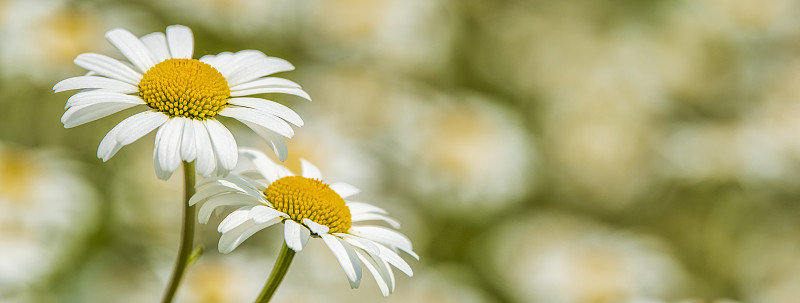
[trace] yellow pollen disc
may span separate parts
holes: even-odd
[[[150,68],[144,75],[139,84],[139,96],[151,107],[171,117],[184,117],[203,120],[215,116],[227,104],[227,100],[230,96],[230,90],[226,79],[214,68],[207,64],[195,59],[167,59]]]
[[[318,180],[297,176],[289,176],[281,178],[269,185],[265,192],[267,199],[273,204],[274,208],[289,215],[292,220],[300,223],[306,218],[330,228],[329,233],[347,232],[351,226],[351,214],[343,199],[326,184]]]

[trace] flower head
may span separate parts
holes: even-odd
[[[358,224],[365,221],[381,221],[399,229],[399,223],[386,215],[387,211],[367,203],[348,201],[349,197],[358,193],[358,189],[346,183],[324,184],[320,170],[307,161],[301,160],[303,175],[295,176],[288,169],[273,162],[259,151],[242,148],[239,153],[253,162],[256,171],[237,170],[225,177],[206,178],[198,184],[198,191],[190,201],[191,205],[202,203],[197,218],[202,223],[206,223],[216,208],[227,206],[240,206],[220,223],[218,231],[222,233],[218,247],[221,253],[229,253],[255,233],[278,223],[284,223],[284,239],[287,246],[296,252],[301,251],[311,237],[321,238],[333,253],[354,289],[359,286],[362,273],[362,262],[373,275],[384,296],[393,291],[395,279],[389,265],[393,266],[409,276],[413,274],[411,268],[396,252],[400,250],[418,259],[408,238],[395,230],[386,227]]]
[[[186,26],[175,25],[167,27],[166,34],[157,32],[138,38],[126,30],[117,28],[107,32],[106,37],[130,62],[122,62],[107,56],[91,53],[80,54],[74,61],[77,65],[90,71],[87,75],[65,79],[54,86],[55,92],[82,89],[67,100],[66,110],[61,120],[68,129],[132,107],[140,106],[146,110],[129,117],[110,130],[98,147],[98,157],[106,161],[122,148],[158,128],[155,142],[154,159],[155,170],[159,178],[167,180],[182,161],[196,161],[199,174],[209,175],[215,172],[223,175],[235,167],[238,159],[236,142],[230,131],[215,118],[219,115],[234,118],[244,123],[267,141],[281,160],[286,159],[287,149],[283,137],[292,137],[294,133],[289,123],[302,127],[303,121],[294,111],[283,105],[269,100],[244,96],[268,93],[287,93],[311,100],[298,84],[285,79],[267,76],[274,73],[294,70],[293,66],[285,60],[267,56],[258,51],[251,50],[207,56],[192,60],[194,40],[191,30]]]

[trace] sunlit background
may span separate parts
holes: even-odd
[[[799,302],[800,291],[800,2],[792,0],[611,0],[607,1],[511,0],[234,0],[116,1],[0,0],[0,302],[157,302],[162,295],[177,252],[182,196],[180,173],[167,182],[156,179],[152,163],[153,133],[125,148],[106,164],[95,157],[99,141],[128,111],[69,130],[59,122],[69,93],[53,94],[51,87],[61,79],[85,73],[71,62],[81,52],[95,52],[123,58],[103,37],[107,30],[121,26],[140,36],[178,23],[192,27],[196,38],[195,56],[252,48],[291,61],[298,69],[279,76],[299,82],[315,101],[282,95],[267,96],[296,110],[307,122],[289,142],[288,166],[297,171],[301,157],[318,164],[328,180],[349,182],[363,189],[358,199],[388,209],[414,243],[420,262],[407,258],[416,273],[412,279],[399,274],[396,292],[384,300],[371,276],[366,273],[359,290],[351,290],[333,255],[317,240],[297,256],[275,302],[532,302],[536,303]],[[271,269],[281,242],[280,227],[260,233],[227,256],[216,252],[218,219],[199,228],[196,240],[206,251],[187,273],[178,302],[249,302],[257,296]],[[239,144],[268,149],[249,129],[230,120]]]

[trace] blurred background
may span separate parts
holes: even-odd
[[[98,142],[128,111],[72,129],[64,129],[59,120],[69,93],[53,94],[51,87],[59,80],[86,72],[71,62],[81,52],[95,52],[123,58],[102,36],[107,30],[121,26],[140,36],[176,24],[190,25],[196,37],[195,56],[252,48],[291,61],[298,69],[278,75],[302,84],[314,102],[283,95],[267,96],[296,110],[307,122],[289,142],[288,166],[297,171],[300,157],[318,164],[328,181],[345,181],[364,189],[357,199],[383,207],[404,224],[400,230],[411,238],[422,260],[407,259],[415,270],[413,279],[398,274],[396,293],[384,299],[367,273],[359,290],[351,290],[332,254],[317,240],[297,256],[275,302],[540,302],[545,303],[796,302],[800,296],[800,23],[800,2],[789,0],[611,0],[605,1],[509,0],[228,0],[122,1],[0,0],[0,302],[154,302],[160,299],[176,255],[180,225],[182,182],[179,174],[166,182],[157,180],[152,163],[153,133],[129,146],[105,164],[95,157]],[[255,298],[266,280],[280,246],[280,228],[263,231],[228,256],[216,252],[218,218],[198,230],[196,241],[207,249],[189,270],[177,301],[181,302],[247,302]],[[240,144],[266,149],[266,145],[243,125],[225,120]]]

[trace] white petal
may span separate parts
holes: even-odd
[[[142,99],[137,96],[122,94],[122,93],[103,91],[87,91],[76,93],[67,100],[65,108],[102,103],[124,103],[136,105],[142,104],[146,104]]]
[[[190,162],[194,161],[196,158],[197,150],[197,146],[195,142],[194,125],[193,127],[192,119],[180,118],[175,118],[184,120],[183,123],[183,129],[182,140],[180,146],[180,156],[183,161]]]
[[[147,72],[149,68],[155,65],[155,60],[147,47],[135,35],[124,29],[116,28],[107,32],[105,36],[107,40],[113,44],[127,59],[143,73]]]
[[[253,197],[245,194],[235,193],[222,193],[208,198],[200,207],[198,211],[198,222],[204,224],[208,222],[212,213],[219,207],[236,206],[259,205],[260,201]]]
[[[390,249],[380,244],[375,243],[378,247],[380,251],[380,255],[376,256],[392,265],[397,268],[408,276],[413,276],[413,272],[410,266],[396,253]]]
[[[270,221],[276,218],[288,218],[289,216],[284,213],[263,205],[258,205],[260,206],[256,206],[250,211],[249,218],[253,220],[254,222],[259,224]]]
[[[218,55],[204,55],[198,59],[199,61],[210,65],[216,69],[215,64],[217,61],[217,59]]]
[[[244,206],[232,212],[221,221],[219,225],[217,230],[221,233],[225,233],[231,230],[245,222],[249,220],[249,211],[255,206]]]
[[[258,135],[264,139],[269,145],[280,161],[285,161],[288,156],[288,148],[285,141],[284,137],[283,137],[271,130],[257,124],[244,121],[239,121],[241,122],[250,128]]]
[[[261,52],[256,50],[244,50],[234,53],[223,53],[217,56],[212,65],[214,67],[227,79],[232,75],[256,61],[266,58],[268,57]],[[231,82],[227,82],[232,86]]]
[[[306,178],[316,179],[321,180],[323,179],[322,174],[318,168],[308,161],[304,159],[300,159],[302,172],[302,176]]]
[[[204,177],[196,181],[196,182],[195,186],[197,190],[199,190],[203,188],[214,187],[218,186],[218,181],[223,180],[225,180],[225,178],[218,176],[207,176],[209,177]]]
[[[265,77],[267,78],[254,79],[256,80],[246,82],[235,86],[231,86],[230,89],[231,92],[241,90],[263,87],[276,87],[297,88],[301,88],[301,86],[293,81],[282,78],[274,77]]]
[[[114,155],[121,149],[122,145],[117,142],[116,137],[120,127],[114,127],[109,131],[100,143],[98,147],[97,156],[99,158],[104,162],[108,160]]]
[[[224,107],[218,114],[236,119],[245,122],[250,122],[262,126],[275,132],[285,137],[290,138],[294,135],[294,132],[289,124],[282,120],[272,115],[269,115],[257,110],[241,107]]]
[[[180,25],[173,25],[166,28],[166,36],[169,49],[172,58],[178,58],[191,59],[193,55],[194,41],[192,32],[188,27]]]
[[[257,232],[280,221],[276,219],[274,222],[269,222],[262,224],[257,224],[250,220],[246,221],[240,225],[226,233],[223,233],[219,240],[218,249],[220,252],[226,254],[232,251],[248,238]]]
[[[138,85],[142,77],[142,75],[126,65],[110,57],[93,53],[85,53],[79,55],[74,61],[75,64],[83,68],[96,73],[100,75],[115,79],[120,80],[133,85]]]
[[[159,32],[155,32],[141,37],[140,39],[144,45],[148,48],[154,57],[157,63],[171,58],[167,44],[166,37],[164,33]]]
[[[183,125],[182,120],[173,118],[165,122],[158,132],[156,145],[154,153],[154,160],[158,177],[163,180],[167,180],[181,163],[179,151],[179,145],[181,141],[181,137],[183,130]]]
[[[172,175],[171,174],[163,169],[159,163],[158,155],[158,151],[159,147],[158,146],[161,140],[161,138],[164,132],[162,126],[156,133],[154,143],[154,147],[153,158],[154,166],[156,173],[157,176],[167,175],[168,174]]]
[[[341,182],[338,182],[330,184],[330,188],[333,190],[343,198],[346,198],[352,196],[361,192],[359,189],[354,186],[347,183]]]
[[[371,255],[372,258],[381,265],[382,271],[389,275],[389,279],[388,283],[390,287],[390,291],[393,292],[395,288],[396,280],[390,265],[387,261],[381,259],[377,256]]]
[[[296,88],[274,87],[263,87],[259,88],[255,88],[235,91],[230,93],[232,97],[236,97],[268,93],[280,93],[293,95],[298,96],[311,101],[311,97],[304,90]]]
[[[363,243],[371,241],[367,239],[359,239],[362,241],[352,241],[355,237],[351,237],[348,242],[349,243],[354,246],[363,249],[369,253],[374,257],[379,258],[383,260],[388,262],[409,276],[413,276],[413,272],[409,265],[396,253],[390,249],[378,243],[374,242],[372,244],[369,248],[377,248],[377,252],[370,251],[363,246]]]
[[[184,122],[188,119],[177,118],[171,118],[162,126],[168,129],[164,134],[161,143],[165,148],[161,149],[166,153],[161,155],[166,157],[162,158],[164,166],[170,170],[175,170],[180,164],[180,144],[182,141],[182,137],[184,126]]]
[[[225,179],[219,179],[209,184],[201,184],[208,179],[215,179],[215,177],[206,178],[199,183],[198,184],[198,190],[189,201],[189,205],[193,205],[218,194],[229,193],[239,193],[248,195],[252,197],[254,201],[258,201],[262,199],[263,195],[261,192],[252,188],[247,185],[239,184],[231,181],[230,175]],[[254,203],[258,205],[262,203]]]
[[[95,76],[80,76],[76,77],[72,77],[61,81],[54,85],[53,89],[56,93],[69,90],[82,89],[93,89],[106,90],[124,94],[138,93],[138,89],[137,87],[128,83],[118,80],[110,78]]]
[[[231,170],[236,167],[238,157],[237,144],[233,136],[228,129],[215,119],[208,119],[204,121],[217,158],[225,170]]]
[[[156,153],[154,151],[154,159],[153,157],[155,173],[158,178],[162,180],[168,180],[174,172],[167,169],[163,167],[159,164],[159,160]],[[156,147],[158,147],[158,144],[156,144]]]
[[[65,111],[60,121],[64,124],[64,128],[70,128],[84,124],[110,115],[123,110],[136,106],[138,104],[124,103],[97,103],[88,105],[71,107]]]
[[[388,273],[383,266],[377,262],[368,254],[362,253],[357,250],[355,252],[359,259],[367,268],[371,273],[376,281],[381,292],[384,297],[388,296],[393,290],[393,286],[388,283],[392,281]]]
[[[404,251],[413,257],[418,258],[418,257],[413,251],[412,245],[409,239],[404,235],[396,231],[384,227],[376,226],[352,226],[348,232],[348,233],[367,239],[394,247]]]
[[[346,204],[350,210],[351,214],[354,215],[365,213],[374,213],[387,214],[389,213],[385,210],[376,206],[366,203],[360,202],[346,201]]]
[[[263,196],[263,192],[257,189],[256,188],[251,181],[248,181],[243,177],[235,175],[230,175],[225,178],[218,181],[217,182],[218,185],[249,194],[249,195],[260,198]]]
[[[279,58],[271,57],[266,57],[250,61],[248,64],[234,71],[227,77],[229,85],[234,86],[265,76],[275,73],[294,70],[294,66],[287,61]]]
[[[353,247],[336,237],[328,234],[322,234],[321,237],[332,252],[341,266],[350,282],[351,288],[356,288],[359,286],[362,275],[361,266]]]
[[[351,222],[374,221],[382,221],[387,223],[396,229],[400,229],[400,223],[394,219],[380,214],[368,213],[363,213],[357,215],[353,214],[351,218]]]
[[[307,219],[302,219],[303,223],[310,229],[310,231],[318,235],[320,235],[327,234],[329,231],[329,227],[326,226],[312,221],[313,220]]]
[[[281,178],[292,175],[288,169],[275,163],[264,154],[257,150],[249,148],[240,148],[239,152],[253,163],[266,180],[267,180],[271,183]]]
[[[139,113],[125,119],[115,126],[102,140],[98,149],[98,155],[104,162],[111,158],[121,147],[132,143],[162,125],[168,120],[167,116],[161,113],[152,111],[148,111]]]
[[[286,245],[290,248],[296,252],[300,252],[304,247],[310,238],[310,231],[305,227],[292,220],[284,220],[284,237]]]
[[[229,98],[228,103],[239,106],[247,107],[261,111],[266,114],[276,116],[289,122],[297,126],[302,126],[304,123],[301,117],[291,109],[279,103],[261,98]]]
[[[262,187],[260,183],[248,177],[241,175],[236,174],[232,174],[223,178],[218,176],[212,176],[206,177],[199,181],[198,181],[196,186],[199,188],[205,185],[221,185],[225,182],[228,182],[234,184],[239,187],[247,189],[254,189],[258,192],[262,191],[258,189]]]
[[[197,191],[190,199],[188,203],[191,206],[203,201],[207,200],[212,197],[224,193],[235,193],[248,194],[244,191],[241,191],[217,184],[216,183],[197,190]]]
[[[376,243],[370,240],[365,239],[352,235],[345,233],[336,233],[335,235],[341,238],[352,245],[361,249],[368,253],[378,255],[380,254],[380,250]]]
[[[234,57],[233,53],[229,52],[224,52],[217,55],[206,55],[200,58],[199,61],[210,65],[216,69],[224,76],[227,74],[223,72],[223,67],[225,67],[228,62]]]
[[[191,120],[194,127],[194,131],[196,147],[196,155],[197,171],[203,176],[208,176],[212,174],[216,168],[216,160],[214,154],[213,147],[209,137],[208,131],[204,123],[198,120]]]

